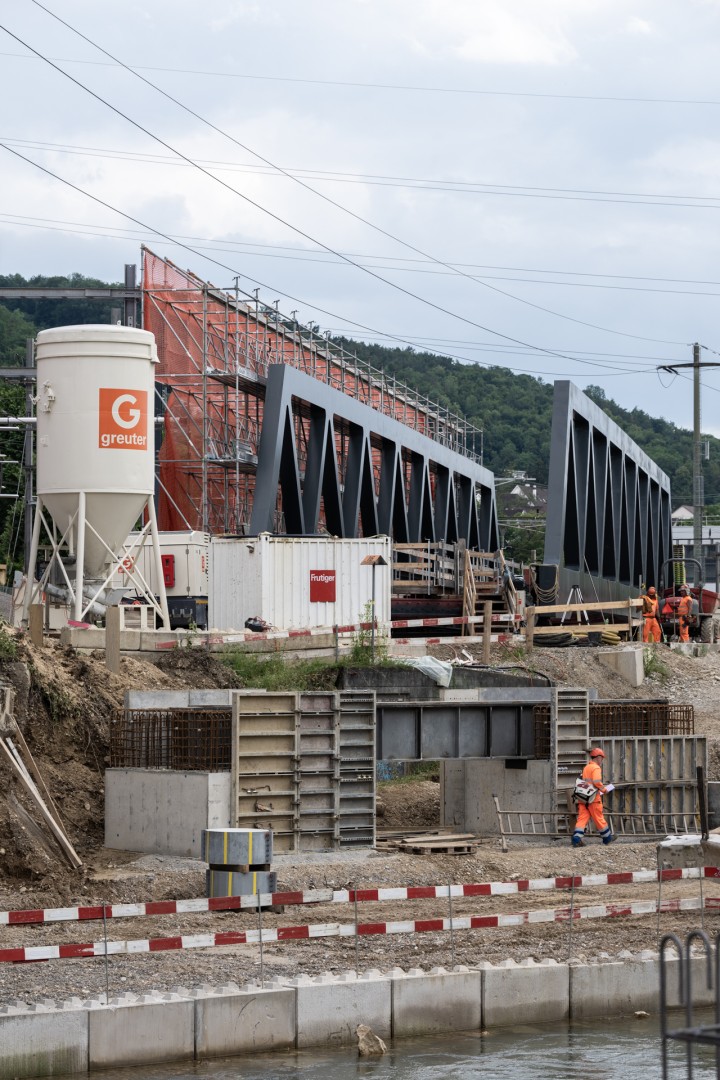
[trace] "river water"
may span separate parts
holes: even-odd
[[[655,1019],[632,1020],[597,1023],[519,1027],[486,1034],[467,1033],[398,1040],[382,1058],[359,1059],[354,1047],[324,1051],[316,1049],[219,1060],[204,1063],[106,1071],[102,1073],[103,1080],[472,1080],[479,1076],[494,1080],[661,1080],[661,1043]],[[695,1049],[694,1077],[700,1080],[716,1077],[714,1051],[704,1048]],[[670,1045],[670,1080],[686,1078],[685,1049],[677,1044]],[[711,1016],[698,1014],[694,1023],[712,1023]],[[679,1013],[671,1023],[682,1025]]]

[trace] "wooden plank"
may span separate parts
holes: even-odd
[[[586,636],[590,633],[608,631],[617,633],[622,632],[627,632],[630,628],[627,623],[614,623],[610,624],[592,624],[583,626],[577,625],[569,625],[540,627],[536,626],[533,629],[533,636],[551,634],[557,634],[557,635],[570,633],[574,636]]]
[[[533,608],[536,615],[555,614],[561,614],[565,612],[594,611],[617,610],[629,607],[641,607],[642,603],[641,598],[628,600],[600,602],[593,602],[573,604],[560,604],[556,605],[540,606]]]
[[[0,739],[0,751],[4,753],[13,771],[35,803],[73,869],[77,869],[82,866],[82,862],[67,836],[55,820],[41,796],[27,769],[17,761],[4,739]]]
[[[26,766],[38,787],[42,791],[49,806],[51,807],[55,817],[64,829],[61,816],[39,771],[25,740],[22,732],[16,720],[13,718],[17,739],[20,747],[20,751],[25,761]]]

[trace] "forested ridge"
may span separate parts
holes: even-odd
[[[484,432],[484,464],[499,477],[510,476],[513,471],[522,470],[542,484],[547,484],[553,389],[552,383],[499,366],[486,368],[423,352],[354,342],[343,339],[343,344],[361,358],[420,391],[432,400],[458,414]],[[585,392],[670,476],[674,504],[692,503],[692,432],[678,427],[669,420],[653,417],[640,408],[625,409],[607,397],[600,387],[587,387]],[[710,437],[710,461],[704,462],[706,503],[720,503],[720,439]],[[690,396],[690,384],[682,384]]]
[[[483,432],[484,463],[499,479],[521,470],[542,485],[547,484],[553,384],[526,374],[516,374],[502,366],[485,367],[463,363],[430,353],[358,342],[347,339],[335,339],[352,353],[460,416]],[[585,392],[608,413],[671,478],[674,505],[692,502],[692,433],[665,419],[652,417],[640,408],[626,409],[607,398],[600,387],[591,387]],[[23,366],[27,341],[40,330],[51,326],[110,321],[111,302],[81,299],[0,300],[0,366]],[[66,277],[0,275],[0,287],[52,287],[99,288],[118,285],[76,274]],[[706,503],[720,503],[720,439],[710,438],[710,460],[704,463]],[[0,412],[5,415],[21,415],[24,409],[24,390],[19,386],[0,383]],[[1,450],[10,462],[21,461],[23,435],[21,431],[4,434]],[[4,559],[8,547],[11,505],[7,499],[0,501],[0,557]],[[8,463],[3,471],[4,490],[12,491],[21,471]]]

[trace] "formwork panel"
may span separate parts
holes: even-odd
[[[617,785],[617,789],[604,798],[610,814],[646,814],[659,813],[694,814],[697,808],[697,767],[702,766],[707,773],[707,741],[704,737],[692,736],[649,737],[599,739],[595,741],[604,751],[606,756],[603,765],[603,776]]]
[[[265,825],[274,829],[276,851],[329,850],[340,845],[347,838],[368,845],[374,843],[374,703],[374,694],[366,692],[280,694],[240,691],[233,699],[233,760],[234,800],[238,826]],[[362,786],[362,805],[343,793],[342,781],[349,778]],[[346,830],[343,826],[345,811],[352,806],[353,818]]]

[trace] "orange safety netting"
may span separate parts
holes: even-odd
[[[357,364],[326,349],[324,338],[306,339],[276,311],[216,288],[143,247],[143,327],[155,334],[159,358],[155,381],[165,402],[164,433],[158,456],[159,472],[158,519],[161,530],[208,528],[211,533],[241,532],[250,519],[254,486],[254,469],[263,417],[263,398],[257,378],[266,376],[270,364],[287,363],[427,436],[436,436],[438,421],[430,406],[389,392],[386,382],[374,379]],[[299,420],[298,451],[301,458],[307,433]],[[338,460],[344,461],[344,448],[338,445]]]

